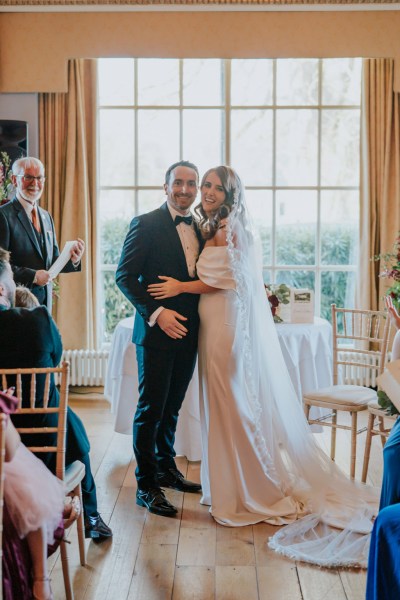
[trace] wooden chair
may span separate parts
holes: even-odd
[[[66,438],[66,421],[68,393],[69,363],[63,362],[60,368],[40,368],[0,369],[2,388],[7,390],[11,385],[16,387],[15,395],[20,401],[15,415],[33,415],[54,414],[58,415],[57,426],[51,427],[41,427],[37,426],[16,428],[20,434],[42,434],[57,433],[56,446],[29,446],[30,450],[36,454],[45,453],[56,453],[56,476],[65,482],[66,493],[79,496],[82,508],[81,482],[85,474],[85,466],[78,460],[65,468]],[[62,541],[60,547],[62,566],[66,596],[67,600],[73,600],[74,596],[70,577],[66,542]],[[83,512],[83,508],[79,517],[76,522],[79,546],[80,562],[83,567],[86,563]],[[51,379],[54,374],[58,374],[60,391],[59,398],[59,405],[55,407],[48,407]],[[43,398],[40,406],[36,406],[37,375],[45,376]],[[24,385],[25,394],[29,383],[29,407],[22,406],[22,390]]]
[[[383,448],[390,433],[392,425],[398,416],[397,414],[391,415],[386,412],[386,410],[381,408],[377,402],[371,401],[368,405],[369,418],[368,419],[367,432],[364,456],[362,475],[361,481],[365,483],[367,478],[372,440],[373,435],[379,435],[381,439],[382,447]],[[392,422],[390,427],[385,426],[385,418]],[[375,424],[376,417],[378,422]]]
[[[331,428],[331,459],[335,461],[336,445],[336,429],[351,430],[350,475],[351,479],[355,478],[357,434],[364,432],[366,428],[357,428],[358,412],[367,410],[369,402],[377,402],[377,393],[363,383],[374,385],[376,376],[382,373],[384,368],[386,357],[390,327],[390,319],[386,318],[386,312],[339,308],[333,303],[332,310],[333,344],[333,386],[306,393],[303,399],[306,417],[310,424],[317,424]],[[329,409],[330,413],[318,418],[310,418],[310,407],[317,407],[323,409]],[[351,426],[344,424],[338,423],[338,412],[346,412],[350,414],[351,420]],[[345,380],[351,379],[363,385],[347,384],[339,384],[340,377]]]
[[[2,546],[3,524],[3,509],[4,487],[4,472],[5,450],[5,437],[6,431],[7,417],[4,413],[0,413],[0,581],[3,582],[2,569]],[[0,585],[0,600],[2,600],[3,596],[2,585]]]

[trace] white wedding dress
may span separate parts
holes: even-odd
[[[277,551],[293,558],[327,566],[365,566],[367,561],[371,520],[377,509],[379,491],[350,481],[316,444],[288,375],[264,289],[258,251],[246,218],[233,212],[228,219],[227,246],[205,246],[199,258],[196,270],[201,281],[219,289],[200,298],[199,368],[203,454],[201,467],[202,503],[210,505],[211,514],[219,524],[230,526],[241,526],[264,521],[277,525],[288,524],[270,539],[269,545]]]

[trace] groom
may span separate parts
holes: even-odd
[[[147,508],[150,512],[164,516],[175,516],[177,509],[166,498],[160,487],[167,487],[186,492],[198,492],[202,489],[199,484],[186,480],[176,467],[174,445],[178,414],[194,371],[197,353],[198,324],[198,295],[185,294],[166,299],[162,303],[152,298],[146,290],[149,284],[159,282],[158,275],[165,275],[184,281],[195,279],[195,267],[201,243],[190,213],[190,208],[197,195],[199,180],[198,168],[188,161],[180,161],[170,166],[166,173],[164,187],[168,199],[160,208],[134,218],[124,244],[116,275],[116,284],[136,308],[132,342],[136,344],[139,386],[139,398],[133,425],[133,446],[137,464],[136,472],[137,484],[136,503]]]

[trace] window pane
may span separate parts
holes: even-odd
[[[321,263],[333,265],[358,265],[359,241],[359,191],[323,191],[321,194]]]
[[[186,105],[220,105],[222,101],[223,78],[221,72],[222,60],[185,59],[183,63],[183,103]]]
[[[100,262],[104,264],[118,264],[123,244],[130,222],[135,214],[134,203],[134,192],[127,190],[101,190],[100,195]]]
[[[179,61],[176,59],[138,59],[138,105],[175,105],[179,104]]]
[[[359,156],[360,122],[360,110],[340,110],[328,109],[322,111],[322,136],[321,159],[321,183],[325,186],[359,186]]]
[[[99,105],[117,105],[121,106],[134,104],[134,59],[100,59],[98,62],[98,78],[99,100]]]
[[[119,321],[127,317],[132,316],[133,312],[133,307],[124,295],[119,290],[115,283],[115,273],[110,271],[102,274],[103,279],[102,286],[104,296],[103,299],[102,321],[104,333],[104,341],[107,342],[111,341],[111,337],[114,330]]]
[[[154,190],[140,190],[138,193],[138,214],[143,214],[151,211],[156,209],[160,207],[166,199],[164,191],[160,186],[160,189]],[[166,165],[165,172],[169,166],[170,165]],[[164,182],[164,177],[162,181]]]
[[[302,288],[315,289],[315,273],[312,271],[294,271],[288,271],[277,271],[276,276],[276,284],[284,283],[290,287],[298,288]]]
[[[241,60],[231,60],[231,104],[236,105],[251,106],[272,105],[273,97],[273,61],[269,59],[245,59]]]
[[[117,265],[119,261],[124,241],[129,228],[131,218],[116,217],[108,220],[102,220],[100,227],[100,242],[101,260],[102,264]]]
[[[355,272],[332,272],[321,272],[321,316],[331,321],[331,304],[336,303],[338,307],[354,308],[355,304]]]
[[[361,76],[362,72],[361,65],[362,59],[358,58],[345,58],[341,59],[324,59],[322,62],[322,104],[345,105],[360,105],[361,87]]]
[[[263,279],[264,283],[269,284],[271,283],[271,271],[269,270],[263,270]]]
[[[183,113],[183,155],[185,159],[195,164],[199,168],[200,177],[205,171],[211,167],[216,166],[224,162],[221,155],[222,143],[222,118],[221,111],[212,109],[198,110],[185,110]]]
[[[179,113],[175,110],[163,110],[138,110],[138,151],[139,173],[139,185],[150,185],[155,186],[163,184],[165,172],[169,166],[179,160]]]
[[[231,117],[231,164],[238,172],[245,186],[260,185],[271,185],[272,181],[272,110],[232,110]]]
[[[318,59],[279,59],[277,62],[277,80],[276,101],[277,105],[316,105],[318,102]]]
[[[314,110],[303,110],[289,109],[287,110],[277,110],[277,124],[276,143],[277,147],[276,164],[276,181],[278,186],[296,186],[317,185],[318,151],[318,112]]]
[[[271,191],[246,190],[246,202],[253,221],[253,225],[257,227],[261,239],[263,254],[263,264],[266,265],[271,264],[271,251],[272,229],[272,204],[273,200]]]
[[[101,141],[100,148],[100,185],[115,185],[120,186],[133,185],[134,181],[134,112],[129,110],[109,109],[102,109],[100,113],[99,133]]]
[[[276,193],[276,260],[277,264],[286,265],[293,265],[300,264],[304,265],[315,264],[315,241],[317,217],[317,192],[300,190],[292,191],[282,191],[278,190]]]

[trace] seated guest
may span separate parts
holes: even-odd
[[[15,298],[15,285],[7,251],[0,249],[0,368],[20,368],[55,367],[59,364],[62,354],[62,344],[60,334],[46,307],[40,306],[30,310],[22,308],[14,308]],[[97,509],[96,487],[91,470],[89,455],[90,446],[84,426],[78,416],[68,407],[67,417],[66,466],[79,459],[85,466],[86,472],[82,484],[82,495],[85,518],[85,536],[100,542],[112,536],[112,531],[103,521]],[[12,419],[16,427],[32,427],[32,420],[36,419],[37,424],[51,427],[56,424],[56,415],[14,415]],[[39,445],[54,445],[55,434],[32,435],[24,434],[22,440],[26,446]],[[59,399],[58,392],[52,377],[50,387],[49,406],[57,406]],[[36,388],[37,406],[42,401],[45,382],[44,377],[38,376]],[[55,454],[41,453],[39,456],[52,471],[55,467]],[[29,404],[29,382],[25,381],[23,385],[23,403]]]
[[[381,510],[376,518],[371,536],[371,540],[368,565],[367,580],[366,600],[398,600],[400,597],[400,504],[394,504]]]
[[[9,516],[20,538],[26,538],[31,559],[33,583],[32,590],[33,598],[37,600],[48,600],[52,598],[47,562],[47,543],[54,543],[54,532],[60,523],[64,505],[64,485],[20,442],[20,436],[9,419],[6,427],[4,475],[4,498]],[[14,412],[17,406],[17,400],[4,393],[0,392],[0,412],[8,414]]]
[[[17,286],[15,292],[15,307],[34,308],[40,305],[39,301],[36,297],[29,289],[24,286]]]
[[[400,418],[396,419],[383,450],[383,457],[384,465],[380,504],[380,510],[386,507],[400,502]],[[386,304],[390,318],[397,330],[393,343],[392,350],[392,360],[400,359],[400,316],[393,304],[391,296],[386,296]]]
[[[400,596],[400,417],[398,417],[393,427],[383,450],[384,467],[380,503],[380,511],[375,521],[371,537],[368,566],[366,600],[397,600]],[[400,356],[400,316],[393,304],[392,299],[389,295],[386,299],[386,305],[390,317],[397,330],[392,347],[392,360],[398,360]]]

